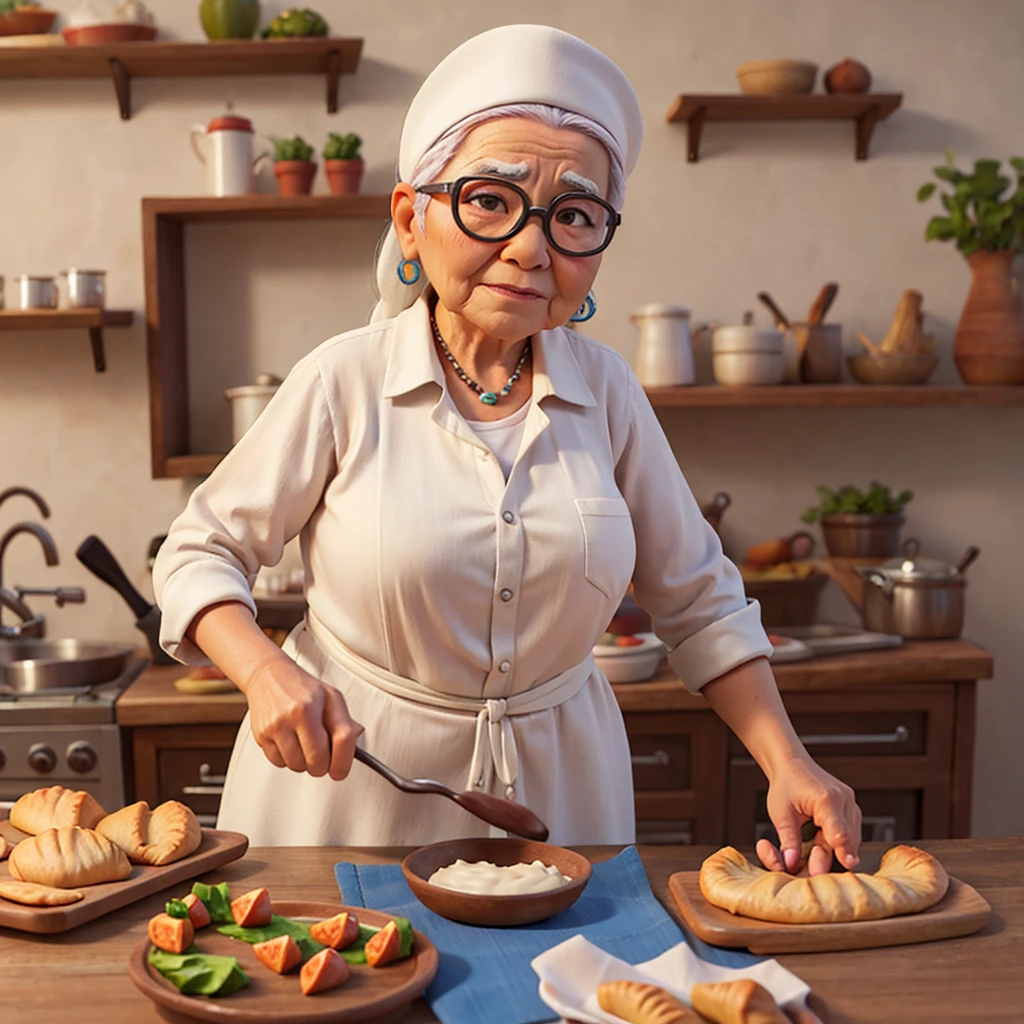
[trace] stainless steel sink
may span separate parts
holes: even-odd
[[[133,656],[132,648],[109,644],[65,639],[44,640],[32,639],[0,640],[0,696],[7,694],[21,695],[35,693],[45,694],[82,691],[118,678],[126,669]]]

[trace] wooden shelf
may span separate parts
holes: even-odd
[[[132,78],[204,77],[209,76],[321,74],[326,75],[327,107],[329,113],[337,112],[340,74],[356,72],[364,40],[357,38],[311,37],[285,40],[232,40],[212,42],[161,41],[122,43],[99,46],[13,47],[0,48],[0,78],[16,79],[91,78],[112,77],[122,120],[131,118],[130,87]]]
[[[667,113],[667,122],[688,124],[688,162],[698,162],[703,124],[714,121],[750,122],[755,121],[849,120],[854,122],[856,160],[866,160],[875,124],[887,118],[902,104],[902,94],[879,93],[783,95],[713,94],[678,95]]]
[[[1009,387],[917,385],[913,386],[840,384],[836,385],[795,385],[732,387],[719,385],[653,388],[645,389],[654,408],[762,408],[829,407],[858,408],[903,407],[961,408],[966,407],[1024,407],[1024,386]]]
[[[209,474],[225,454],[190,452],[186,317],[184,229],[188,223],[230,222],[264,220],[355,219],[387,221],[390,211],[390,194],[371,194],[348,196],[300,196],[256,195],[220,198],[204,197],[148,198],[142,201],[143,237],[150,400],[152,477],[156,478],[183,477]]]
[[[134,317],[132,310],[111,310],[95,308],[60,310],[16,310],[0,311],[0,330],[22,331],[27,330],[88,329],[93,355],[95,372],[104,372],[106,368],[102,329],[106,327],[121,327],[133,325]]]

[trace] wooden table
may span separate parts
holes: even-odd
[[[1024,1017],[1024,973],[1020,954],[1024,944],[1024,883],[1019,865],[1024,861],[1024,838],[928,841],[919,844],[939,857],[949,872],[974,886],[993,906],[993,918],[984,931],[967,938],[874,950],[780,956],[779,961],[806,981],[817,997],[815,1007],[829,1024],[982,1024],[1019,1023]],[[129,979],[126,965],[130,950],[145,936],[147,919],[162,908],[168,894],[155,896],[61,936],[37,936],[0,928],[0,1019],[5,1024],[74,1021],[78,1024],[145,1024],[163,1019]],[[340,859],[366,863],[396,862],[405,852],[399,849],[255,848],[245,858],[210,875],[206,881],[228,881],[234,888],[266,886],[277,899],[339,899],[331,867]],[[667,879],[676,870],[695,870],[710,850],[694,847],[641,846],[640,850],[656,896],[668,906]],[[406,1019],[409,1024],[428,1024],[436,1019],[421,999]],[[594,861],[617,853],[617,848],[583,848]]]

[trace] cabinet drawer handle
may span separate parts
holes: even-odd
[[[212,774],[211,766],[207,763],[200,764],[199,775],[200,786],[185,786],[181,788],[184,795],[222,795],[226,776]]]
[[[859,734],[816,734],[800,735],[799,738],[804,745],[842,745],[865,744],[896,744],[905,742],[909,737],[909,729],[901,723],[891,733]]]
[[[652,754],[637,754],[631,755],[631,762],[633,766],[639,767],[644,766],[664,767],[670,765],[671,759],[667,752],[659,749]]]

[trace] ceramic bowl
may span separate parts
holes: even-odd
[[[643,640],[643,644],[625,647],[595,646],[593,650],[595,663],[611,683],[622,683],[644,681],[655,675],[665,654],[666,647],[653,632],[642,632],[634,635]]]
[[[730,386],[778,385],[783,381],[786,371],[786,356],[781,352],[733,351],[731,352],[716,352],[713,356],[713,371],[716,381],[720,384]]]
[[[924,384],[932,374],[938,365],[938,358],[930,353],[919,354],[879,353],[875,355],[861,355],[851,357],[846,361],[855,380],[863,384],[880,384],[901,385]]]
[[[549,844],[514,838],[464,838],[425,846],[407,855],[401,865],[403,874],[413,893],[426,907],[443,917],[465,923],[491,927],[508,927],[546,920],[571,906],[580,896],[591,876],[591,864],[585,857],[573,851]],[[554,866],[571,881],[560,888],[541,893],[503,896],[467,894],[431,885],[428,878],[439,868],[453,863],[459,859],[469,862],[488,861],[502,867],[538,859],[548,866]]]
[[[6,16],[0,15],[0,34],[13,36],[20,35],[41,35],[49,32],[57,16],[56,11],[33,8],[21,8],[9,12]]]
[[[737,352],[770,352],[781,353],[783,349],[783,334],[780,330],[758,328],[753,326],[741,325],[720,327],[714,330],[712,347],[714,353]]]
[[[117,43],[151,41],[156,38],[157,30],[154,26],[126,22],[122,23],[99,24],[76,26],[67,26],[62,29],[63,38],[68,45],[79,45],[90,46]]]
[[[736,74],[742,92],[748,94],[807,94],[812,92],[818,69],[818,65],[806,61],[781,59],[746,62],[737,69]]]

